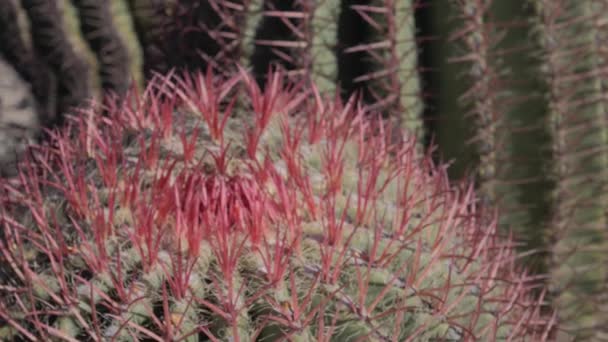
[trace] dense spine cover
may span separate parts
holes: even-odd
[[[466,341],[547,340],[554,320],[542,314],[542,298],[531,296],[530,277],[514,264],[517,255],[511,242],[496,235],[495,220],[476,205],[471,186],[450,187],[444,170],[417,156],[415,139],[407,133],[401,143],[390,142],[390,125],[366,116],[360,104],[322,101],[317,89],[304,84],[284,85],[280,74],[270,74],[264,90],[245,72],[227,79],[199,74],[154,79],[143,94],[129,93],[125,107],[115,106],[107,118],[96,116],[93,109],[76,118],[46,147],[34,148],[15,179],[3,181],[2,208],[0,334],[6,339],[79,341],[112,338],[120,340],[254,340],[343,341],[347,339],[370,341],[462,340]],[[246,100],[242,109],[232,106],[237,99]]]
[[[500,226],[517,232],[519,240],[525,243],[525,250],[541,249],[542,233],[533,230],[543,223],[533,214],[548,203],[542,199],[543,192],[548,193],[539,182],[537,172],[546,172],[547,161],[544,168],[538,166],[542,161],[539,151],[548,140],[543,135],[543,107],[538,104],[541,90],[528,88],[534,75],[532,67],[523,67],[521,55],[526,55],[530,50],[530,45],[520,40],[527,35],[506,27],[526,27],[524,19],[519,17],[521,4],[507,4],[489,0],[454,0],[449,3],[459,24],[449,38],[452,43],[460,48],[458,53],[448,59],[451,62],[467,69],[453,80],[467,86],[458,100],[463,105],[461,110],[449,115],[459,115],[471,132],[463,144],[476,158],[473,170],[478,183],[479,196],[488,204],[500,206],[502,212]],[[531,76],[526,80],[508,70],[526,72]],[[450,126],[446,120],[446,130],[459,131],[458,127]],[[546,272],[537,261],[536,271]],[[517,34],[521,38],[513,43],[512,36]],[[509,10],[514,16],[500,15]],[[533,261],[540,259],[537,254]],[[527,86],[529,92],[523,93]],[[537,191],[536,196],[530,192]]]

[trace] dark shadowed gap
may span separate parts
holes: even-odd
[[[175,8],[175,13],[173,13],[173,23],[174,27],[170,30],[170,36],[167,42],[169,46],[167,53],[168,58],[176,54],[170,51],[179,51],[179,60],[173,60],[171,64],[189,71],[205,70],[207,63],[205,59],[201,57],[201,53],[212,56],[216,54],[221,48],[215,40],[209,35],[208,30],[216,28],[221,20],[208,2],[204,1],[182,0]]]
[[[287,48],[262,45],[256,44],[251,59],[252,67],[254,76],[260,87],[263,87],[265,83],[265,76],[271,66],[278,65],[287,70],[293,70],[297,67],[293,64],[280,58],[275,51],[285,54],[290,54]],[[264,16],[255,34],[255,39],[264,40],[278,40],[293,41],[297,39],[289,27],[282,22],[281,18]],[[297,5],[297,0],[264,0],[264,10],[293,11],[298,10]],[[289,19],[295,25],[294,19]]]
[[[342,91],[342,98],[346,99],[355,92],[361,92],[363,101],[370,100],[371,96],[365,88],[363,83],[357,84],[354,81],[355,78],[371,71],[372,66],[370,62],[366,60],[366,54],[364,51],[352,53],[344,53],[345,48],[354,46],[367,39],[370,33],[367,29],[368,25],[365,21],[356,11],[352,10],[351,6],[356,5],[371,5],[371,0],[342,0],[341,4],[340,15],[338,19],[338,46],[337,50],[338,72],[338,84]]]
[[[421,89],[421,96],[423,96],[423,110],[422,117],[424,124],[424,146],[428,148],[432,142],[436,143],[438,119],[437,93],[439,92],[439,81],[435,75],[439,70],[437,63],[436,53],[439,42],[438,38],[440,34],[433,22],[433,13],[434,7],[433,0],[426,0],[415,9],[416,39],[418,46],[418,66]],[[437,159],[437,154],[433,157]]]

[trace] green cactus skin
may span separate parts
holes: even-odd
[[[140,89],[144,88],[143,61],[144,63],[142,48],[136,31],[134,18],[129,9],[128,0],[114,0],[110,2],[112,18],[121,40],[125,43],[130,64],[129,69],[130,76],[131,76]]]
[[[240,65],[253,68],[252,57],[254,54],[256,46],[255,42],[256,38],[256,32],[263,19],[263,0],[249,0],[247,4],[248,6],[248,14],[245,23],[243,32],[244,36],[241,45],[242,53],[239,61]]]
[[[107,118],[96,115],[93,109],[73,119],[48,147],[34,147],[16,179],[2,179],[0,259],[0,339],[81,341],[86,340],[293,341],[500,341],[504,340],[545,341],[553,327],[553,319],[541,313],[543,299],[530,296],[529,277],[514,265],[517,256],[509,240],[497,237],[495,221],[476,205],[471,186],[449,187],[444,169],[433,165],[429,158],[417,159],[415,140],[408,135],[398,144],[390,143],[390,128],[379,119],[364,118],[364,110],[354,102],[323,102],[316,88],[305,85],[283,86],[281,74],[270,74],[265,90],[260,90],[251,76],[244,72],[227,80],[200,74],[152,79],[144,94],[130,93],[124,107],[114,107]],[[247,99],[248,108],[230,114],[231,103],[239,96]]]
[[[487,12],[490,8],[491,1],[482,4],[477,1],[457,0],[452,3],[455,10],[459,11],[465,27],[458,31],[453,39],[461,39],[466,47],[466,53],[461,57],[457,57],[456,61],[466,61],[470,63],[470,74],[474,84],[462,97],[471,102],[477,128],[478,149],[477,153],[480,157],[479,170],[481,193],[489,198],[494,203],[499,196],[499,189],[497,189],[499,160],[504,160],[504,155],[499,155],[505,149],[498,149],[500,139],[505,137],[498,135],[506,133],[503,125],[506,120],[503,116],[502,110],[505,106],[498,102],[496,93],[502,90],[496,86],[498,75],[489,55],[492,49],[496,46],[497,42],[492,41],[494,38],[487,22]]]
[[[554,168],[553,172],[556,182],[553,198],[554,205],[553,218],[548,234],[549,241],[553,245],[551,265],[551,289],[560,322],[575,340],[601,340],[607,337],[608,316],[605,293],[608,276],[606,267],[608,260],[606,221],[607,160],[606,149],[608,140],[605,92],[602,71],[608,65],[598,50],[602,47],[599,35],[606,28],[604,15],[607,4],[596,1],[583,2],[569,1],[534,1],[538,17],[538,33],[544,48],[543,61],[548,90],[547,96],[550,106],[550,119],[548,123],[553,135]]]
[[[264,19],[254,42],[256,46],[255,67],[260,73],[265,73],[268,68],[267,64],[256,63],[261,60],[261,55],[269,56],[273,63],[281,65],[288,70],[292,80],[312,80],[323,95],[336,95],[337,71],[338,66],[336,58],[338,34],[337,18],[340,14],[340,0],[295,0],[288,2],[276,1],[266,1],[262,14]]]

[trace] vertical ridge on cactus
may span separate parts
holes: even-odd
[[[63,27],[62,14],[59,10],[57,0],[22,0],[21,4],[25,11],[32,27],[37,29],[31,30],[32,44],[36,52],[55,73],[57,82],[57,120],[61,123],[63,113],[67,113],[73,108],[83,104],[91,95],[88,73],[89,67],[81,57],[76,54]]]
[[[125,44],[122,41],[114,25],[110,4],[108,1],[88,0],[72,0],[73,5],[77,8],[80,20],[80,27],[83,34],[89,45],[96,55],[100,65],[99,64],[101,83],[101,87],[104,92],[112,92],[119,96],[123,95],[128,90],[131,79],[129,68],[129,58]]]
[[[504,105],[500,104],[497,98],[502,89],[498,71],[496,71],[490,52],[494,50],[497,44],[495,33],[486,21],[492,2],[488,1],[482,2],[473,0],[469,1],[455,1],[456,7],[462,14],[465,27],[454,34],[452,39],[462,40],[467,49],[464,56],[454,59],[459,62],[466,61],[471,64],[471,74],[474,84],[462,97],[473,103],[472,111],[475,115],[475,121],[478,128],[478,133],[476,137],[480,159],[479,167],[480,181],[480,191],[494,203],[499,196],[497,186],[500,177],[498,169],[500,160],[504,160],[504,156],[497,155],[505,152],[500,141],[505,139],[498,134],[507,134],[503,125],[507,119],[503,117]]]
[[[450,187],[444,170],[416,153],[416,140],[411,134],[398,144],[390,140],[392,127],[378,118],[364,117],[364,107],[354,101],[324,101],[315,86],[283,84],[281,74],[271,74],[265,89],[260,89],[253,77],[243,72],[228,79],[219,76],[195,74],[186,81],[174,75],[154,78],[143,93],[129,92],[123,105],[108,103],[108,117],[101,117],[91,107],[68,121],[66,129],[52,133],[51,145],[32,147],[15,180],[2,180],[0,259],[0,335],[4,339],[49,340],[157,340],[308,341],[523,340],[546,341],[554,327],[553,317],[542,314],[543,298],[531,295],[531,277],[514,263],[517,257],[511,240],[497,235],[495,219],[477,205],[471,186]],[[232,106],[237,97],[246,99],[243,107]]]
[[[539,92],[535,89],[523,93],[522,89],[530,88],[531,81],[516,79],[518,74],[507,72],[515,68],[524,69],[517,63],[522,63],[517,55],[530,50],[529,43],[508,42],[510,32],[505,27],[518,26],[526,27],[524,18],[509,15],[510,22],[501,21],[496,8],[502,6],[516,13],[521,11],[518,4],[509,5],[494,1],[458,0],[450,3],[463,26],[455,31],[450,38],[461,47],[463,51],[449,61],[464,64],[468,69],[463,83],[469,87],[461,96],[460,100],[465,104],[463,118],[474,123],[471,136],[465,143],[471,146],[477,159],[474,171],[478,179],[479,195],[488,203],[499,206],[502,212],[500,226],[516,230],[519,240],[526,244],[525,250],[542,250],[541,232],[534,234],[524,229],[532,226],[536,228],[541,220],[534,216],[542,202],[543,187],[535,177],[538,169],[539,157],[534,149],[543,143],[543,127],[532,122],[542,122],[543,114],[529,114],[533,110],[538,110]],[[530,188],[539,193],[538,197],[529,195]],[[526,66],[532,80],[533,67]],[[533,143],[528,142],[530,134],[534,136]],[[522,108],[529,112],[519,115]],[[533,117],[527,119],[523,115]]]

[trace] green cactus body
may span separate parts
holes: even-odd
[[[499,141],[501,137],[498,133],[506,133],[503,125],[505,120],[497,99],[496,79],[498,75],[491,60],[490,51],[495,45],[493,34],[489,28],[486,17],[490,2],[482,4],[476,1],[455,1],[456,7],[462,14],[465,28],[457,33],[456,37],[461,39],[467,48],[467,54],[457,59],[469,61],[471,65],[470,74],[474,84],[464,97],[472,103],[472,111],[475,115],[475,119],[478,130],[476,137],[480,159],[479,165],[480,187],[481,193],[489,198],[494,203],[499,196],[497,187],[499,160],[504,160],[504,156],[497,155],[501,152]]]
[[[86,57],[87,62],[91,69],[89,73],[96,98],[101,101],[111,91],[114,95],[123,96],[133,81],[142,86],[141,55],[140,46],[133,31],[131,16],[123,0],[99,1],[90,2],[81,0],[60,0],[64,15],[64,25],[69,38],[72,43],[77,49],[79,54]]]
[[[391,143],[381,119],[365,118],[355,103],[325,103],[309,93],[315,88],[286,88],[275,73],[265,91],[260,91],[252,77],[244,73],[228,81],[197,74],[194,84],[174,78],[153,79],[142,96],[131,92],[124,107],[115,107],[106,119],[90,110],[55,137],[52,147],[35,149],[21,166],[19,178],[3,181],[0,256],[0,337],[4,340],[132,340],[317,341],[546,340],[553,322],[540,314],[542,299],[530,296],[526,274],[514,267],[516,255],[509,241],[498,238],[495,225],[475,205],[471,187],[450,188],[443,170],[416,157],[414,139],[407,138],[398,144]],[[238,95],[248,104],[231,114],[229,104]],[[152,89],[165,89],[163,99]]]
[[[134,15],[130,12],[127,0],[114,0],[110,2],[111,14],[119,35],[125,43],[129,60],[129,72],[134,81],[141,89],[144,85],[143,64],[143,55],[141,43],[138,39],[135,27]]]
[[[95,52],[91,50],[82,31],[80,30],[83,20],[76,8],[70,0],[56,0],[55,2],[61,15],[61,27],[65,35],[65,38],[73,49],[75,54],[87,65],[87,84],[89,93],[97,100],[102,95],[100,91],[101,87],[101,78],[97,71],[100,67],[100,63],[95,55]]]
[[[552,1],[534,1],[539,18],[537,25],[544,49],[543,60],[548,89],[547,95],[550,106],[550,120],[548,124],[553,134],[554,174],[556,185],[553,198],[553,219],[547,235],[552,246],[551,271],[551,289],[563,330],[578,339],[600,339],[605,338],[607,321],[605,296],[607,275],[605,266],[607,262],[606,203],[607,135],[605,90],[600,71],[606,67],[606,62],[597,51],[600,31],[605,25],[601,14],[607,9],[598,2]]]
[[[550,182],[544,176],[548,162],[543,149],[550,141],[541,119],[546,116],[544,102],[538,95],[538,86],[533,84],[538,79],[537,62],[526,53],[534,45],[528,43],[529,25],[525,25],[524,8],[521,3],[509,3],[494,1],[485,2],[458,0],[452,2],[452,8],[457,14],[462,28],[455,28],[451,40],[463,47],[464,52],[452,58],[452,62],[465,64],[469,69],[463,83],[470,86],[460,98],[465,104],[465,111],[456,113],[462,116],[462,121],[474,121],[474,131],[466,142],[471,152],[478,157],[476,168],[480,193],[488,202],[499,206],[501,211],[501,228],[514,229],[519,240],[525,243],[525,250],[544,249],[542,231],[537,228],[546,224],[547,217],[543,212],[549,205]],[[509,20],[520,25],[517,29],[505,30],[500,28],[509,25]],[[546,272],[538,262],[539,257],[535,257],[536,271]],[[527,79],[520,79],[520,74],[528,74]],[[456,157],[466,159],[463,153]]]

